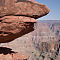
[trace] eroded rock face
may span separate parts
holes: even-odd
[[[2,18],[1,17],[0,24],[0,43],[7,42],[8,42],[15,39],[16,38],[21,36],[25,34],[34,30],[33,26],[34,28],[34,25],[35,21],[36,23],[35,19],[29,17],[17,16],[6,16]]]
[[[48,14],[50,10],[49,9],[46,5],[40,4],[36,2],[33,0],[0,0],[0,43],[4,43],[9,42],[17,38],[22,36],[23,35],[28,33],[34,30],[34,23],[36,22],[35,18],[36,19],[40,17],[44,16]],[[9,48],[8,51],[4,49],[7,49],[3,47],[3,50],[0,46],[1,51],[0,52],[0,59],[3,60],[27,60],[28,58],[28,56],[26,54],[27,54],[30,53],[30,54],[33,53],[32,49],[33,50],[35,50],[35,49],[31,40],[27,41],[24,40],[23,43],[24,43],[22,47],[24,48],[22,49],[20,49],[20,53],[23,49],[23,51],[27,51],[26,52],[25,56],[24,54],[14,53],[11,54],[11,50]],[[11,45],[13,48],[12,44],[15,46],[15,47],[15,51],[17,47],[15,45],[16,43],[14,45],[12,42]],[[32,53],[29,52],[29,48],[31,48],[31,52]],[[20,41],[19,44],[16,45],[19,45],[21,43],[22,44]],[[26,42],[26,46],[25,44]],[[5,52],[5,56],[4,54]]]
[[[32,17],[36,19],[45,15],[49,13],[49,9],[44,5],[38,4],[31,2],[20,2],[15,4],[18,12],[15,13],[15,15],[24,15],[30,17]],[[22,5],[23,5],[23,6],[22,7]],[[18,8],[17,9],[17,7],[18,7]]]
[[[4,54],[0,54],[0,59],[3,60],[28,60],[28,56],[26,54],[14,53],[13,54],[9,54],[5,55]]]
[[[13,0],[12,1],[9,0],[9,1],[8,0],[5,0],[5,3],[2,3],[6,5],[0,7],[0,17],[5,16],[5,15],[24,15],[24,16],[29,16],[29,17],[32,17],[36,19],[37,18],[44,16],[44,15],[48,14],[50,10],[49,9],[48,7],[42,4],[34,3],[35,2],[25,1],[25,2],[18,2],[18,3],[14,3],[14,1]],[[10,2],[10,3],[7,3],[7,1]],[[12,1],[13,1],[13,2]],[[6,4],[5,3],[6,3]],[[11,3],[11,4],[10,4]]]
[[[32,41],[36,49],[38,49],[38,50],[43,52],[45,51],[45,52],[50,52],[50,51],[57,50],[59,48],[59,43],[57,43],[58,39],[57,36],[54,34],[54,32],[51,31],[46,23],[43,23],[41,22],[41,23],[38,22],[38,23],[35,24],[35,30],[33,31],[33,33],[30,34],[33,35],[31,37],[32,38]],[[33,36],[33,37],[32,37]]]
[[[44,60],[48,60],[49,59],[50,60],[56,57],[53,57],[56,56],[57,57],[58,56],[59,48],[59,44],[60,42],[57,40],[56,39],[54,32],[51,31],[47,25],[48,24],[42,23],[37,23],[35,24],[36,30],[34,30],[34,31],[19,38],[14,40],[14,41],[4,44],[2,43],[0,46],[4,46],[2,47],[6,46],[11,47],[9,48],[13,49],[13,51],[21,52],[25,52],[29,57],[29,60],[34,60],[32,59],[37,60],[37,59],[42,60],[44,55],[44,58],[45,56]],[[44,40],[45,37],[43,36],[47,36],[46,40],[45,38]],[[36,49],[41,49],[39,51]],[[33,43],[31,42],[35,42],[35,44]],[[53,35],[54,39],[52,37]],[[52,38],[47,38],[50,37]],[[45,31],[45,35],[44,33]],[[53,41],[55,42],[52,42]],[[58,41],[58,42],[57,43],[57,41]],[[37,51],[36,52],[36,50],[37,50]]]
[[[15,39],[16,38],[20,37],[25,34],[34,30],[33,26],[34,28],[34,23],[37,21],[35,19],[43,16],[49,13],[49,11],[50,11],[48,7],[42,4],[39,4],[32,1],[34,0],[1,0],[0,3],[0,43],[9,42]]]

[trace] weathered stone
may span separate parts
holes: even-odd
[[[33,39],[32,39],[35,47],[40,51],[44,51],[48,52],[54,50],[57,50],[59,48],[55,45],[58,45],[56,41],[58,41],[57,37],[48,27],[46,23],[41,23],[43,22],[39,23],[39,22],[35,24],[35,29],[32,34],[31,32],[32,37],[33,35]],[[56,48],[57,49],[55,49],[55,48]]]
[[[22,54],[16,53],[17,54],[13,54],[13,59],[11,60],[28,60],[28,56],[26,54]]]
[[[9,54],[5,55],[2,55],[2,56],[1,60],[12,60],[12,56]]]
[[[36,23],[35,19],[29,17],[17,16],[6,16],[0,19],[0,43],[7,42],[8,42],[15,39],[16,38],[21,36],[25,34],[34,30],[33,26],[34,28],[34,25],[35,21]]]
[[[11,1],[9,0],[8,4],[7,2],[5,2],[6,4],[4,6],[0,7],[0,17],[5,16],[5,15],[23,15],[24,16],[32,17],[36,19],[37,18],[44,16],[44,15],[48,14],[50,10],[49,10],[49,8],[46,6],[42,4],[38,4],[38,3],[30,2],[30,1],[25,1],[25,2],[18,2],[18,3],[14,3],[14,1],[13,0]],[[11,2],[12,4],[10,4]],[[8,0],[7,0],[8,1]],[[12,2],[13,1],[13,2]]]
[[[28,58],[29,57],[25,54],[15,53],[11,54],[9,54],[3,55],[5,54],[0,54],[0,60],[27,60]]]
[[[17,9],[17,13],[16,11],[15,15],[22,15],[30,17],[37,18],[41,17],[49,13],[50,9],[49,11],[49,8],[42,4],[39,4],[31,2],[18,2],[20,3],[16,3],[15,6]],[[22,7],[22,5],[23,5],[23,6]]]

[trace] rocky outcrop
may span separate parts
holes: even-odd
[[[45,23],[40,23],[40,22],[38,22],[34,24],[34,28],[35,30],[32,32],[27,34],[19,38],[18,38],[11,42],[8,43],[6,43],[5,44],[3,43],[0,45],[1,47],[8,47],[12,49],[12,51],[19,52],[19,53],[22,52],[25,53],[24,55],[26,55],[27,54],[28,57],[28,60],[33,60],[33,59],[36,60],[39,59],[39,60],[43,60],[44,59],[44,60],[52,60],[52,59],[55,60],[55,59],[58,60],[58,58],[57,57],[60,56],[59,54],[60,41],[59,42],[54,32],[51,31],[50,28],[48,27],[48,24]],[[4,50],[4,51],[7,51],[7,50]],[[15,53],[13,53],[14,55]],[[10,55],[10,56],[12,56]],[[1,50],[2,51],[2,50]],[[9,53],[10,54],[10,53]],[[19,54],[20,55],[20,54]],[[21,54],[22,55],[22,54]],[[7,55],[8,56],[8,55]],[[16,56],[16,55],[15,55]],[[19,57],[18,58],[19,58]]]
[[[21,37],[21,36],[26,34],[34,30],[34,23],[36,23],[36,20],[35,19],[39,18],[48,14],[50,10],[46,5],[40,4],[32,0],[0,0],[0,43],[6,43],[11,41],[19,37]],[[1,51],[0,52],[0,59],[3,60],[27,60],[29,56],[30,53],[31,55],[33,52],[34,50],[35,52],[35,48],[32,42],[32,40],[25,41],[25,38],[23,41],[21,40],[24,44],[23,45],[20,41],[18,45],[18,42],[16,47],[16,45],[15,46],[16,43],[15,44],[13,43],[9,44],[12,46],[10,47],[14,47],[11,45],[14,45],[15,47],[15,51],[18,46],[19,45],[20,46],[19,49],[20,49],[19,52],[21,53],[15,53],[13,50],[12,52],[10,48],[8,48],[8,49],[4,47],[0,47]],[[27,52],[24,54],[20,54],[24,51],[25,52]],[[22,44],[22,46],[20,45],[19,44]],[[26,54],[27,54],[28,54],[27,56]]]
[[[33,26],[34,28],[34,23],[36,22],[35,18],[36,19],[40,17],[44,16],[50,12],[48,11],[50,11],[48,7],[42,4],[40,4],[27,0],[29,1],[25,0],[1,0],[0,3],[0,43],[10,42],[11,41],[17,38],[22,36],[23,35],[28,33],[34,30]]]
[[[56,35],[59,40],[60,40],[60,23],[59,22],[57,23],[50,24],[50,28]]]
[[[34,3],[35,2],[25,1],[25,2],[18,2],[18,3],[15,3],[9,0],[5,0],[5,3],[2,3],[6,5],[2,5],[0,6],[0,17],[5,16],[5,15],[20,15],[20,16],[23,15],[24,16],[32,17],[36,19],[36,18],[42,17],[43,16],[49,13],[49,11],[50,11],[49,8],[42,4]],[[7,2],[8,1],[8,3]],[[9,3],[9,2],[11,2]],[[1,2],[0,3],[1,3]],[[6,4],[5,3],[6,3]],[[11,4],[10,4],[11,3]],[[7,5],[8,4],[8,5]]]
[[[7,42],[8,42],[15,39],[16,38],[21,36],[25,34],[34,30],[33,26],[34,28],[34,25],[35,21],[36,23],[35,19],[29,17],[17,16],[18,17],[14,16],[6,16],[2,18],[1,18],[0,22],[1,20],[0,25],[0,40],[1,38],[0,43]]]
[[[31,17],[36,19],[41,17],[49,13],[50,9],[49,11],[49,7],[48,9],[45,5],[41,4],[39,4],[31,2],[18,2],[20,3],[16,3],[17,12],[13,15],[23,15]],[[24,6],[21,6],[22,5]]]

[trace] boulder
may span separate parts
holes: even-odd
[[[7,0],[5,1],[5,3],[2,4],[2,5],[0,6],[0,17],[6,16],[5,15],[19,15],[19,16],[27,16],[27,17],[32,17],[36,19],[41,17],[44,16],[49,13],[50,9],[46,5],[43,5],[43,4],[38,4],[38,3],[35,3],[30,1],[22,1],[22,2],[21,1],[16,3],[14,1],[12,2],[12,1],[9,1],[10,3],[7,3]],[[0,2],[1,3],[1,2]],[[11,3],[11,4],[10,4]]]
[[[34,30],[34,23],[36,22],[34,18],[27,17],[21,16],[6,16],[2,18],[0,18],[0,43],[9,42],[15,39],[16,38],[21,36],[25,34]]]
[[[15,4],[16,9],[17,7],[17,13],[16,11],[15,15],[21,15],[31,17],[36,19],[41,17],[49,13],[50,10],[49,9],[46,5],[35,3],[27,1],[28,2],[19,2]]]

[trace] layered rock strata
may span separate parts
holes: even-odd
[[[29,35],[31,38],[35,48],[37,49],[35,50],[38,50],[33,53],[32,54],[29,58],[29,60],[34,60],[32,59],[38,60],[36,59],[41,60],[56,60],[54,59],[58,60],[58,58],[56,57],[60,56],[59,53],[60,55],[60,42],[55,33],[51,31],[48,25],[48,24],[40,22],[39,22],[35,24],[35,31],[34,31],[31,33]],[[31,35],[32,35],[33,36],[31,36]]]
[[[39,22],[35,24],[35,30],[33,31],[33,33],[30,34],[33,35],[31,36],[32,39],[32,41],[36,49],[38,49],[39,51],[42,51],[42,52],[45,51],[45,52],[50,52],[51,51],[57,50],[59,48],[59,45],[60,43],[58,43],[59,41],[57,37],[54,32],[51,31],[50,28],[49,28],[46,23],[42,23],[41,22],[40,23]],[[32,37],[32,36],[34,36]]]
[[[0,5],[0,43],[9,42],[19,37],[20,37],[25,34],[29,32],[35,30],[33,29],[34,25],[35,21],[36,22],[35,18],[36,19],[45,15],[49,13],[49,11],[50,11],[48,7],[42,4],[35,3],[31,1],[26,1],[22,0],[24,1],[18,0],[20,1],[16,0],[1,0]]]
[[[25,2],[19,2],[14,4],[12,1],[7,1],[11,3],[8,3],[8,5],[7,5],[7,2],[6,2],[7,0],[5,0],[5,3],[2,3],[6,5],[0,6],[0,17],[5,16],[5,15],[20,15],[20,16],[28,16],[28,17],[32,17],[36,19],[36,18],[39,18],[49,13],[50,10],[49,9],[48,7],[42,4],[34,3],[35,2],[25,1]],[[9,4],[12,3],[11,5]],[[1,3],[1,2],[0,2]],[[5,3],[6,3],[6,4]]]
[[[0,46],[1,46],[5,47],[3,46],[9,47],[14,51],[26,53],[24,54],[28,54],[27,55],[29,59],[27,60],[33,60],[34,59],[35,60],[40,59],[38,60],[43,60],[43,56],[44,58],[44,60],[48,60],[49,58],[49,60],[54,59],[55,60],[55,57],[57,60],[57,57],[59,54],[60,40],[59,42],[55,34],[54,35],[54,31],[53,33],[49,28],[46,23],[41,23],[39,22],[34,25],[35,26],[35,30],[34,31],[23,36],[11,42],[7,43],[4,44],[3,42]],[[6,56],[8,56],[7,54]],[[45,37],[46,37],[46,38],[45,39]],[[54,39],[53,40],[53,38],[54,38]],[[32,44],[32,42],[33,42],[33,43]],[[22,55],[22,54],[21,53],[21,55]],[[10,55],[9,54],[9,56],[10,56]]]
[[[48,14],[50,10],[49,9],[46,5],[40,4],[34,1],[28,0],[30,1],[24,0],[0,0],[0,43],[4,43],[9,42],[19,37],[21,37],[21,36],[26,34],[34,30],[34,23],[36,23],[36,20],[35,19],[39,18]],[[7,51],[8,50],[5,51],[6,47],[5,50],[3,46],[3,50],[1,47],[0,58],[2,60],[27,60],[28,59],[28,55],[24,54],[26,55],[17,53],[11,53],[13,54],[9,53],[12,51]],[[7,54],[4,55],[4,53],[6,53],[7,52]],[[14,45],[15,46],[15,50],[16,50],[16,46]],[[32,43],[30,42],[29,42],[30,44]],[[34,50],[33,47],[32,49]],[[29,52],[28,49],[27,51]],[[24,43],[26,43],[25,41]],[[25,44],[24,45],[25,47]]]
[[[14,40],[16,38],[28,33],[29,32],[33,31],[34,30],[33,26],[34,28],[34,23],[37,21],[34,19],[29,17],[19,16],[6,16],[2,18],[1,18],[0,22],[1,20],[0,25],[0,40],[1,38],[0,43],[3,42],[1,43],[6,42],[8,42]]]

